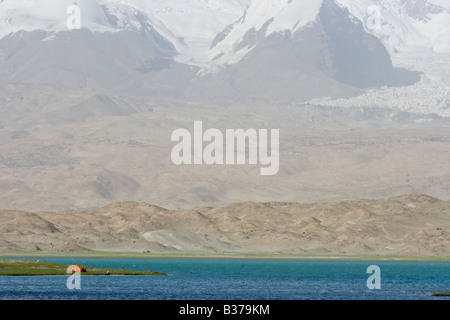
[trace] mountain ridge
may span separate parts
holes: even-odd
[[[448,256],[450,246],[448,232],[450,228],[449,201],[444,201],[420,194],[412,194],[387,199],[371,200],[351,200],[322,203],[268,202],[261,203],[251,202],[237,203],[222,207],[207,207],[184,211],[172,211],[145,203],[132,202],[114,203],[92,211],[65,213],[40,212],[30,213],[18,211],[0,211],[0,252],[34,251],[44,253],[58,252],[63,253],[106,251],[168,253],[189,253],[200,254],[231,253],[300,254],[357,255],[361,254],[442,257]]]
[[[391,54],[402,53],[420,54],[427,50],[431,52],[450,52],[450,9],[445,2],[437,0],[416,0],[412,1],[394,0],[361,0],[353,1],[343,0],[277,1],[269,0],[262,2],[258,1],[236,0],[227,2],[194,0],[186,1],[172,1],[161,3],[150,3],[139,0],[119,1],[115,0],[77,1],[82,11],[82,27],[99,32],[114,32],[132,29],[136,32],[156,32],[170,42],[180,53],[179,62],[196,65],[202,68],[210,69],[215,57],[221,54],[221,50],[211,50],[205,55],[208,48],[213,49],[227,41],[224,50],[229,50],[244,39],[249,30],[262,31],[265,37],[274,33],[289,31],[293,33],[316,19],[321,5],[334,3],[348,10],[350,17],[363,25],[365,31],[377,37],[387,47]],[[38,29],[57,32],[67,30],[66,21],[69,16],[65,9],[74,3],[68,0],[58,1],[58,7],[54,6],[51,0],[37,2],[30,1],[24,6],[16,1],[6,0],[0,3],[0,38],[18,30],[33,31]],[[244,56],[235,51],[230,59],[239,60]],[[233,28],[242,24],[239,29]],[[369,10],[375,7],[375,12]]]
[[[62,21],[61,10],[68,2],[63,2],[46,16],[45,6],[41,8],[29,7],[30,25],[21,28],[20,24],[28,21],[20,6],[16,9],[9,0],[0,4],[8,9],[2,15],[14,14],[19,17],[18,28],[28,30],[5,35],[0,39],[1,83],[29,83],[71,86],[128,92],[141,95],[196,99],[200,101],[226,101],[230,98],[235,101],[263,100],[274,102],[305,101],[325,96],[339,98],[358,95],[362,89],[385,85],[407,85],[419,80],[417,76],[405,82],[394,83],[395,71],[388,53],[379,39],[367,32],[362,23],[352,16],[347,9],[333,0],[251,2],[240,23],[234,24],[220,41],[212,37],[207,42],[204,34],[199,35],[202,43],[217,43],[210,53],[202,51],[205,47],[195,42],[189,43],[166,28],[163,22],[151,16],[150,9],[139,2],[130,1],[120,2],[106,1],[80,2],[79,7],[86,6],[88,23],[80,30],[66,30],[54,21]],[[198,47],[199,54],[213,54],[213,61],[195,61],[184,55],[185,50]],[[46,27],[45,23],[50,24],[47,28],[54,31],[32,30]],[[33,21],[41,22],[37,26],[33,26]],[[230,64],[229,57],[235,60]]]

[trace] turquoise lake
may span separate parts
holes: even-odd
[[[165,272],[168,276],[95,276],[81,277],[81,290],[69,290],[66,285],[69,276],[39,276],[35,277],[15,276],[0,276],[0,299],[15,300],[19,299],[84,300],[210,300],[380,300],[406,300],[449,299],[430,295],[435,291],[450,291],[450,262],[382,262],[360,261],[328,261],[201,259],[121,259],[99,258],[32,258],[37,260],[69,264],[81,264],[87,267],[118,269],[149,270]],[[367,268],[372,265],[379,265],[381,272],[380,277],[381,289],[370,290],[367,286],[367,279],[372,275],[367,273]]]

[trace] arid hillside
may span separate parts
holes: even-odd
[[[272,253],[338,255],[353,254],[420,256],[444,257],[450,255],[450,201],[444,201],[420,194],[415,194],[380,200],[363,200],[322,203],[239,203],[224,207],[210,207],[187,211],[172,211],[149,204],[133,202],[115,203],[93,211],[66,213],[7,211],[0,211],[0,252],[13,252],[36,251],[44,253],[80,253],[90,251],[98,251],[211,253]]]

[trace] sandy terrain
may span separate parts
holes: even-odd
[[[322,203],[286,203],[278,202],[256,203],[250,202],[233,204],[225,207],[209,207],[187,211],[173,211],[145,203],[130,202],[116,203],[92,211],[67,213],[8,211],[0,211],[0,252],[21,253],[33,251],[43,253],[79,253],[95,251],[214,254],[221,253],[274,253],[324,255],[390,255],[444,257],[450,255],[450,201],[444,201],[421,194],[414,194],[387,199],[346,201]]]
[[[409,114],[398,114],[372,108],[357,111],[349,109],[324,109],[306,106],[258,107],[238,106],[217,108],[197,106],[167,106],[155,101],[149,106],[154,110],[124,117],[104,116],[78,122],[65,122],[57,117],[54,123],[50,123],[51,116],[40,111],[24,113],[23,118],[8,122],[2,118],[5,128],[0,130],[0,208],[13,210],[66,212],[70,210],[92,210],[115,202],[132,201],[150,203],[173,210],[186,210],[208,206],[218,207],[241,202],[318,202],[348,199],[375,199],[415,193],[422,193],[441,199],[450,199],[450,120],[439,119],[428,121],[421,116],[414,117]],[[174,165],[171,160],[171,152],[176,143],[171,142],[171,134],[175,129],[184,128],[192,131],[195,120],[203,120],[204,129],[216,128],[223,132],[227,129],[280,129],[280,170],[276,176],[260,176],[261,165]],[[110,106],[109,99],[105,101],[99,108]],[[152,102],[143,100],[141,105]]]

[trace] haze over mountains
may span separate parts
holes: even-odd
[[[79,2],[82,30],[67,30],[69,15],[66,10],[73,2],[60,0],[56,6],[52,1],[3,1],[0,5],[1,69],[0,78],[2,82],[44,84],[107,89],[122,89],[128,91],[198,99],[215,97],[219,101],[232,97],[234,101],[249,98],[264,100],[297,102],[324,96],[346,96],[358,93],[357,89],[383,85],[410,85],[419,80],[418,74],[404,71],[399,77],[391,62],[388,50],[413,55],[423,52],[450,52],[450,15],[447,8],[424,0],[410,1],[386,1],[370,2],[379,8],[380,30],[373,30],[371,18],[364,9],[369,7],[367,1],[337,1],[329,0],[291,1],[175,1],[156,4],[143,1],[84,1]],[[394,4],[397,10],[385,14]]]
[[[67,21],[74,12],[67,11],[74,1],[26,1],[2,0],[0,6],[0,207],[7,209],[63,211],[97,207],[118,201],[141,201],[173,209],[226,204],[243,201],[324,201],[341,199],[376,198],[419,192],[443,199],[450,199],[450,149],[449,144],[450,90],[450,7],[445,0],[379,0],[375,1],[317,0],[216,1],[196,0],[149,1],[139,0],[77,0],[81,12],[81,30],[68,30]],[[171,132],[178,128],[191,128],[195,120],[202,120],[206,127],[224,130],[228,128],[279,128],[281,133],[280,174],[269,179],[259,177],[256,166],[178,167],[170,162]]]

